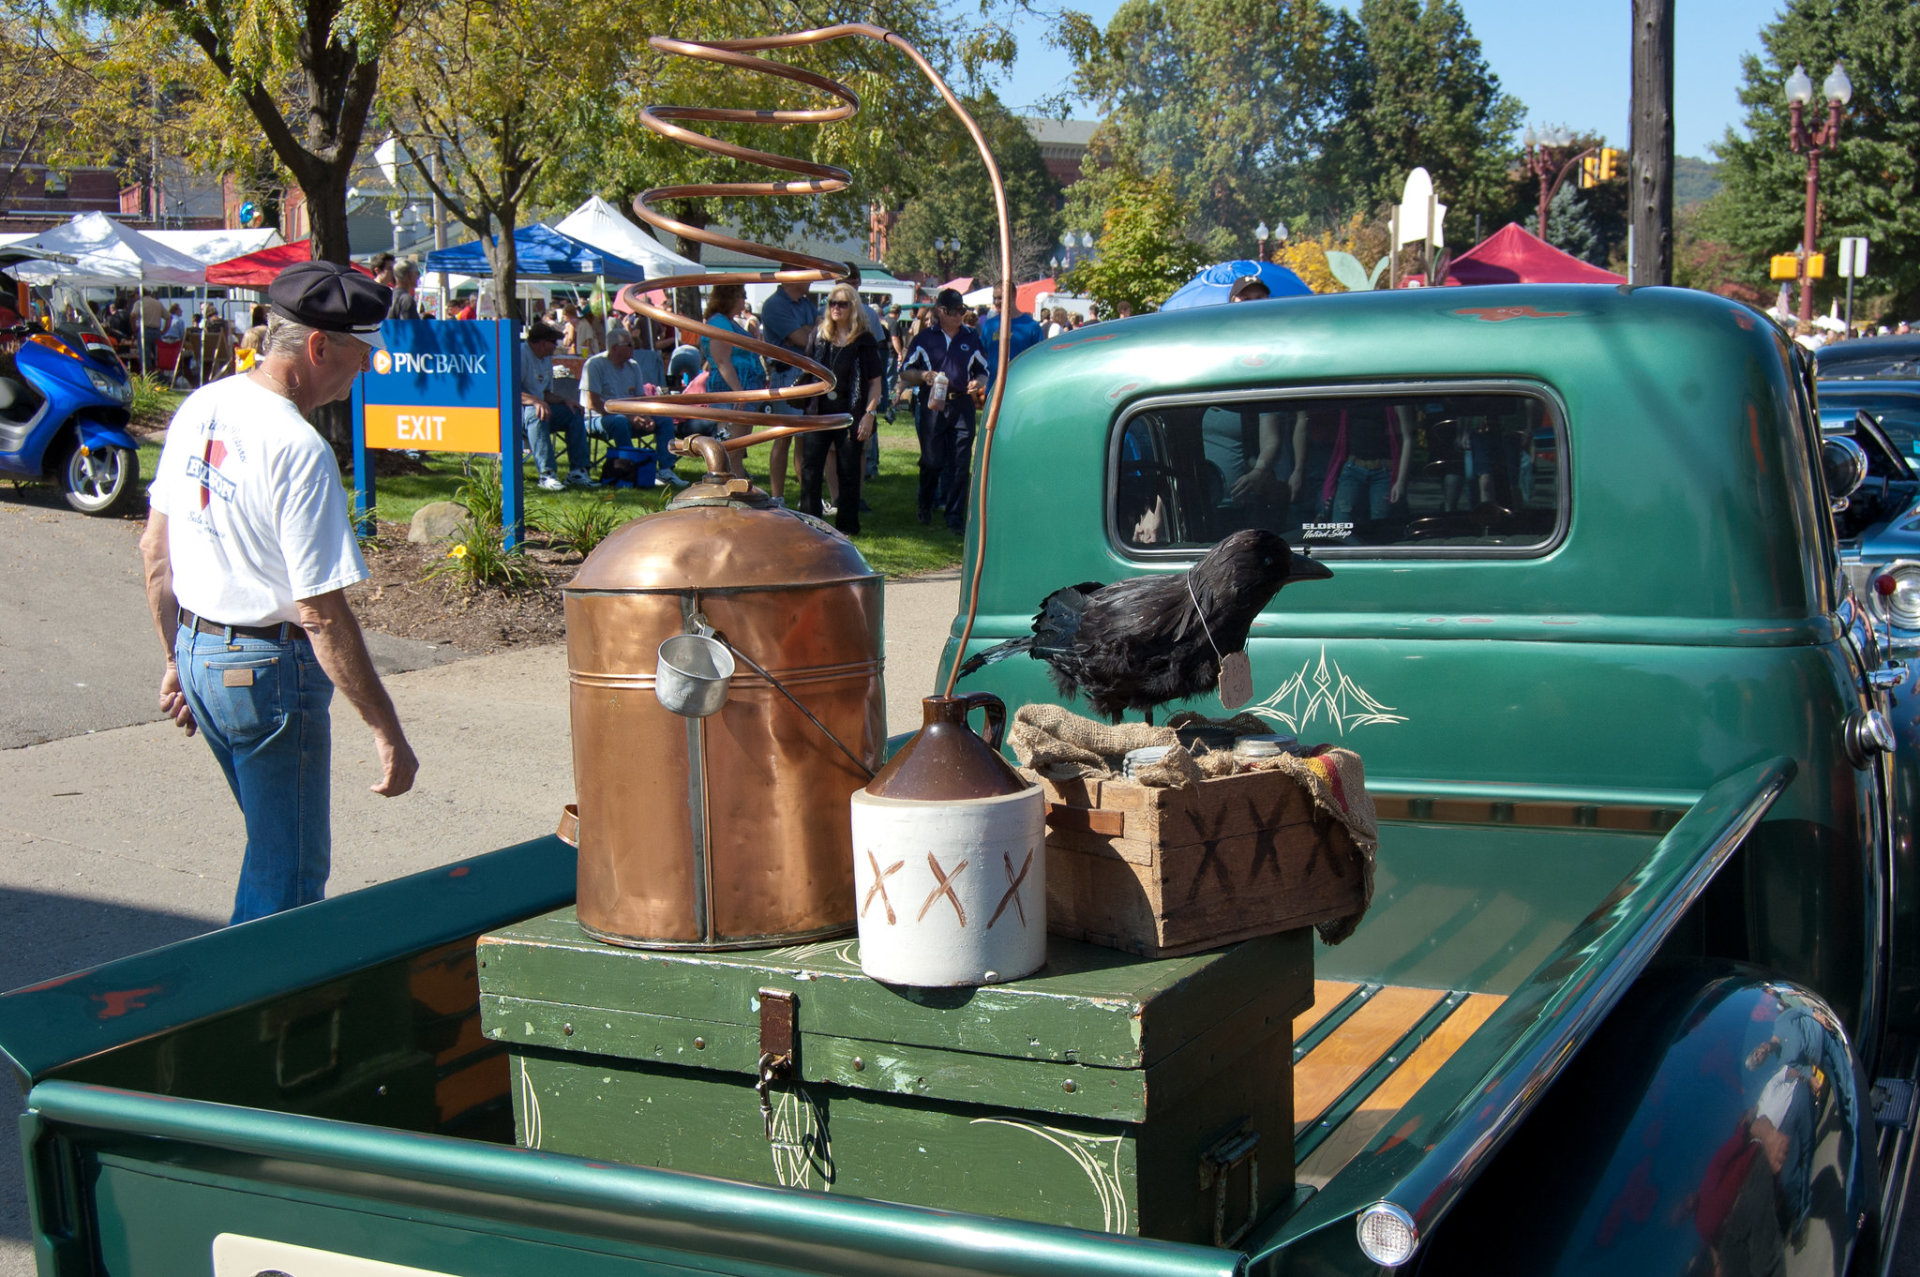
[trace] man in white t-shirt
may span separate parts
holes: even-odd
[[[366,577],[334,455],[304,416],[320,405],[346,398],[375,345],[391,299],[388,288],[344,267],[314,261],[286,268],[269,288],[270,316],[260,358],[250,372],[211,383],[188,398],[174,415],[149,493],[151,514],[141,543],[150,608],[168,656],[159,705],[190,735],[199,729],[219,763],[246,820],[247,844],[231,922],[240,922],[322,899],[330,867],[330,700],[337,684],[372,729],[382,772],[372,791],[391,797],[410,789],[418,766],[343,591]]]
[[[602,431],[619,446],[630,446],[634,431],[655,433],[656,487],[684,488],[689,485],[674,474],[674,458],[669,449],[676,432],[673,419],[664,417],[635,421],[624,414],[606,412],[606,401],[643,398],[648,385],[660,386],[665,380],[658,354],[650,350],[636,353],[634,342],[626,327],[616,327],[609,329],[606,352],[588,358],[582,368],[582,406],[591,417],[599,417]]]

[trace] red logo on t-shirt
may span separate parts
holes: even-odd
[[[206,510],[210,502],[210,472],[218,469],[225,459],[227,451],[223,442],[213,438],[207,442],[203,456],[205,467],[202,472],[200,490],[200,507]]]

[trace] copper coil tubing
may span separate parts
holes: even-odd
[[[842,280],[846,273],[843,264],[778,246],[760,244],[683,223],[650,207],[656,202],[678,199],[832,194],[846,189],[852,177],[845,169],[727,142],[683,126],[675,121],[792,125],[837,123],[854,117],[860,100],[848,86],[821,74],[763,56],[766,51],[805,47],[851,37],[870,38],[898,49],[924,74],[970,134],[988,170],[996,208],[1001,281],[1010,286],[1012,273],[1009,208],[1001,175],[982,131],[935,69],[914,46],[894,32],[870,24],[850,23],[777,35],[728,41],[691,41],[655,35],[647,43],[655,50],[792,81],[834,99],[834,104],[808,109],[761,109],[654,105],[642,111],[641,122],[656,134],[725,158],[800,176],[787,180],[692,183],[651,188],[634,199],[635,215],[653,227],[693,241],[783,263],[771,277],[775,282]],[[688,416],[761,427],[725,441],[729,452],[799,434],[848,426],[848,414],[781,416],[779,426],[769,426],[762,405],[831,394],[836,382],[829,368],[780,346],[673,313],[646,300],[644,294],[668,286],[666,281],[647,281],[621,290],[622,305],[655,321],[735,345],[802,371],[805,377],[792,386],[741,391],[725,390],[610,401],[609,410],[635,416]],[[1000,324],[996,375],[980,430],[981,456],[972,497],[977,523],[975,563],[968,590],[966,621],[956,651],[963,655],[974,623],[987,527],[985,493],[994,433],[1006,385],[1012,324]],[[671,277],[672,288],[766,282],[760,272],[715,272]],[[947,677],[946,693],[952,695],[959,659]]]

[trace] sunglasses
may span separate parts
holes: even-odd
[[[844,300],[833,300],[828,303],[829,310],[842,309],[850,309],[850,303]]]

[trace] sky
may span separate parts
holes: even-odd
[[[1460,0],[1461,7],[1502,87],[1525,104],[1528,122],[1604,133],[1611,145],[1627,146],[1631,65],[1630,0],[1594,0],[1578,5],[1539,0]],[[1780,11],[1774,0],[1676,0],[1675,69],[1675,148],[1678,155],[1714,159],[1708,147],[1742,116],[1737,95],[1743,54],[1759,51],[1758,31]],[[1010,79],[999,88],[1003,99],[1017,110],[1070,87],[1071,61],[1063,52],[1048,48],[1043,24],[1034,20],[1017,29],[1021,52]],[[1095,20],[1104,26],[1120,0],[1079,0]],[[1091,106],[1074,111],[1075,118],[1095,118]]]

